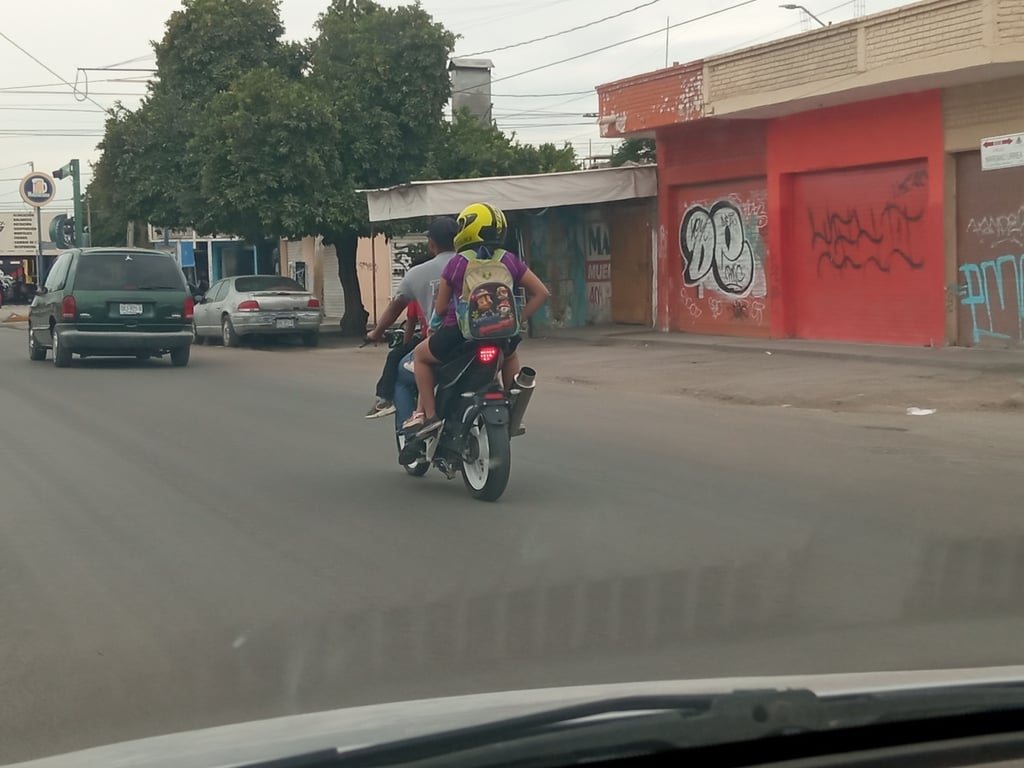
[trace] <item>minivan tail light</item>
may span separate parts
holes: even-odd
[[[494,346],[482,346],[477,349],[476,357],[478,361],[483,364],[488,364],[492,363],[497,359],[499,352],[498,347]]]
[[[194,309],[195,305],[193,297],[188,297],[185,299],[184,310],[184,317],[187,321],[193,319],[194,315]]]
[[[249,299],[251,300],[245,300],[239,303],[237,307],[238,311],[246,312],[259,311],[260,307],[259,303],[255,300]]]
[[[76,301],[73,295],[68,295],[63,298],[61,305],[61,315],[63,320],[73,320],[77,315],[77,308]]]
[[[314,309],[320,308],[321,304],[319,300],[315,298],[310,298],[307,303],[307,308]]]

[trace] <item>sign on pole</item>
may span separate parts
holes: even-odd
[[[981,142],[981,158],[982,170],[990,170],[1020,166],[1024,166],[1024,134],[1018,133],[1007,135],[984,138]]]
[[[36,208],[40,208],[52,202],[56,194],[56,186],[54,178],[47,173],[32,171],[21,180],[20,187],[21,197],[27,204]]]

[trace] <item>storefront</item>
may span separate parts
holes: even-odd
[[[656,202],[657,170],[653,165],[482,179],[428,181],[367,192],[370,220],[376,222],[455,214],[474,201],[490,201],[502,208],[508,217],[515,249],[552,291],[551,299],[532,320],[534,329],[577,327],[618,323],[651,326],[653,322],[653,277],[657,214]]]
[[[982,171],[978,149],[984,137],[1024,131],[1024,60],[1019,33],[997,12],[1001,0],[930,0],[748,49],[599,86],[601,132],[606,136],[655,136],[660,174],[657,328],[700,333],[916,345],[1019,343],[1024,337],[1024,290],[1020,283],[1024,169]]]

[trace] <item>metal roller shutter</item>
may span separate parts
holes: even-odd
[[[339,319],[343,317],[345,308],[343,290],[339,278],[336,251],[334,245],[321,245],[320,249],[323,268],[323,297],[325,317],[333,319]]]

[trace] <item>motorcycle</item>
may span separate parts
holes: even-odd
[[[503,494],[509,481],[511,466],[511,438],[525,434],[523,418],[536,385],[536,370],[524,366],[516,376],[513,386],[507,394],[497,381],[504,357],[501,346],[488,342],[468,342],[458,357],[436,368],[436,408],[443,425],[425,440],[413,438],[407,447],[407,437],[400,431],[395,435],[400,462],[410,476],[423,476],[433,465],[451,481],[460,472],[467,490],[475,499],[494,502]]]

